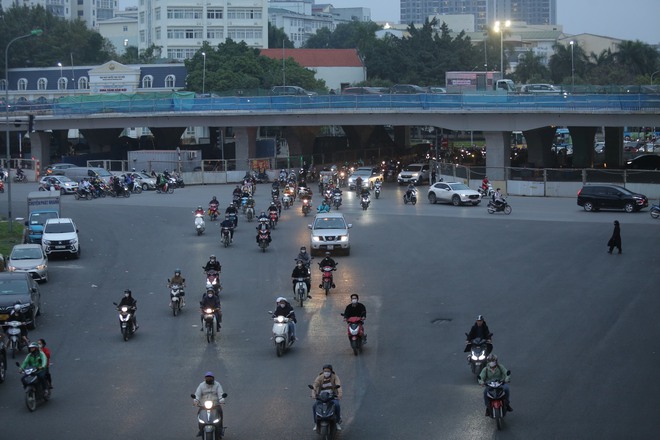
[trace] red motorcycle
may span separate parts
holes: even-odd
[[[0,182],[0,193],[4,193],[5,189],[4,187],[4,183],[1,179]]]
[[[273,210],[271,211],[269,211],[269,224],[271,229],[275,229],[276,226],[278,221],[278,215],[277,211]]]
[[[260,229],[258,233],[258,244],[262,251],[264,253],[266,249],[269,245],[270,239],[270,231],[267,229]]]
[[[363,328],[364,320],[362,317],[349,317],[346,321],[348,325],[347,331],[350,344],[355,356],[361,353],[363,344],[366,342],[366,336],[364,332],[364,326]]]
[[[331,266],[321,266],[322,276],[322,282],[320,287],[325,290],[326,297],[327,296],[331,288],[335,288],[333,280],[333,276],[332,272],[337,269]]]

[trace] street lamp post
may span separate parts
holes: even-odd
[[[203,57],[203,74],[202,91],[202,95],[204,95],[205,91],[205,79],[206,61],[206,54],[207,53],[203,52],[201,54]]]
[[[6,156],[7,177],[8,223],[8,228],[9,232],[12,232],[12,218],[11,195],[11,172],[10,161],[11,157],[10,148],[9,119],[9,93],[8,64],[8,55],[10,46],[15,42],[21,39],[41,35],[43,31],[40,29],[34,29],[28,34],[16,37],[8,42],[5,49],[5,112]]]
[[[574,92],[574,85],[575,87],[574,80],[574,49],[575,41],[571,40],[569,43],[571,48],[571,72],[572,88],[571,92]]]
[[[501,73],[501,77],[504,78],[504,73],[505,73],[503,61],[503,33],[505,28],[510,28],[511,24],[510,20],[507,20],[503,23],[499,23],[501,22],[496,20],[494,30],[500,33],[500,49]]]

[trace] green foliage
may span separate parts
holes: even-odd
[[[6,262],[14,245],[23,243],[24,226],[20,222],[14,221],[12,223],[12,231],[9,232],[9,223],[5,220],[0,223],[0,252],[4,257]]]
[[[272,25],[268,21],[268,48],[294,48],[294,44],[290,40],[282,28],[278,28]]]
[[[529,51],[525,53],[523,58],[519,60],[519,62],[514,73],[514,77],[515,81],[523,84],[530,83],[537,83],[541,82],[544,83],[548,81],[550,77],[550,71],[543,63],[542,57],[534,54],[530,49]]]

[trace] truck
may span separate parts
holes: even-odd
[[[32,243],[41,244],[44,225],[49,218],[60,218],[61,214],[60,195],[60,191],[33,191],[28,194],[27,198],[28,218],[25,222],[25,226],[24,243]]]
[[[484,72],[470,71],[455,71],[453,72],[446,72],[446,89],[447,93],[464,93],[494,91],[508,93],[516,93],[515,85],[511,79],[502,79],[501,72],[491,71]]]

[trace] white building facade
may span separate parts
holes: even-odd
[[[138,49],[142,51],[153,45],[160,47],[161,57],[177,60],[192,58],[206,40],[214,47],[230,38],[235,41],[244,41],[248,46],[256,48],[268,48],[268,15],[267,0],[221,0],[213,3],[190,0],[139,0],[138,9]]]

